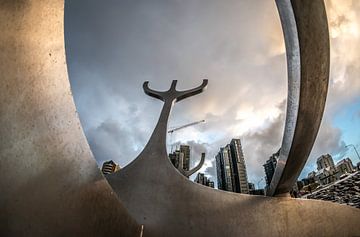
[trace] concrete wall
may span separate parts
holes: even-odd
[[[92,155],[81,127],[73,101],[67,74],[64,45],[63,23],[64,5],[63,0],[0,0],[0,199],[0,236],[140,236],[140,228],[123,207],[100,172]]]

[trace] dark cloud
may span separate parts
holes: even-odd
[[[142,135],[141,131],[137,130],[136,127],[125,127],[116,121],[112,120],[107,120],[100,124],[98,127],[90,129],[86,132],[88,141],[93,153],[97,160],[100,165],[105,161],[109,160],[113,160],[117,162],[122,161],[121,164],[127,164],[135,158],[138,153],[140,153],[146,141],[146,137]]]
[[[203,119],[207,122],[174,133],[171,143],[189,143],[193,148],[193,166],[197,162],[202,151],[206,152],[206,164],[201,171],[215,177],[214,158],[220,147],[225,146],[233,137],[241,137],[250,181],[257,182],[263,174],[262,163],[280,147],[284,123],[284,100],[286,96],[286,65],[283,39],[275,2],[255,0],[240,1],[234,0],[221,1],[214,0],[164,1],[160,0],[120,1],[111,0],[101,1],[92,0],[82,1],[65,1],[65,33],[67,60],[72,88],[82,124],[92,150],[99,164],[111,158],[122,166],[127,165],[144,147],[157,121],[163,102],[147,97],[142,90],[142,83],[148,79],[152,88],[167,91],[173,79],[177,79],[180,90],[200,85],[202,78],[209,78],[209,88],[202,94],[175,105],[169,122],[170,126],[181,125]],[[332,121],[337,112],[359,96],[360,87],[359,38],[354,36],[359,28],[359,2],[346,0],[326,0],[331,30],[331,79],[324,119],[316,144],[306,168],[311,170],[314,158],[323,153],[342,154],[342,129],[334,127]]]

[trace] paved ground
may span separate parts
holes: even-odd
[[[310,194],[303,196],[303,198],[314,199],[318,199],[322,200],[335,202],[337,203],[349,205],[360,209],[360,171],[355,172],[357,173],[352,174],[345,178],[323,188]]]

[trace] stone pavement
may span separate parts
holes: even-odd
[[[311,194],[306,196],[306,198],[311,199],[317,199],[326,201],[330,201],[355,207],[360,209],[360,170],[355,173],[350,175],[344,179],[338,181],[333,184]]]

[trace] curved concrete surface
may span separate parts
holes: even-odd
[[[174,82],[170,92],[157,92],[144,86],[147,93],[165,102],[158,124],[147,146],[137,159],[121,171],[108,177],[121,201],[116,198],[111,189],[100,173],[92,156],[78,120],[67,77],[64,53],[63,24],[63,0],[44,1],[40,0],[0,0],[0,147],[0,236],[140,236],[140,228],[138,224],[145,224],[144,236],[360,236],[360,230],[356,227],[360,219],[360,211],[350,207],[322,201],[252,196],[219,191],[193,183],[181,175],[170,163],[166,151],[165,142],[167,121],[173,103],[201,92],[207,84],[206,80],[199,88],[177,93]],[[311,4],[311,0],[298,0],[306,5]]]
[[[0,236],[132,236],[140,236],[140,227],[127,213],[100,172],[92,155],[80,125],[74,105],[67,74],[65,58],[63,26],[63,0],[44,1],[40,0],[0,0],[0,171]]]
[[[148,82],[144,82],[145,93],[165,102],[157,125],[148,143],[141,154],[128,167],[108,177],[109,182],[130,213],[140,223],[145,225],[144,236],[353,236],[360,235],[360,230],[355,228],[360,219],[360,210],[332,203],[297,199],[254,196],[224,192],[208,188],[191,182],[182,176],[171,164],[167,156],[165,145],[167,124],[172,105],[179,100],[180,93],[176,89],[176,81],[167,92],[159,92],[149,89]],[[307,159],[316,137],[321,120],[326,98],[329,68],[329,47],[327,23],[323,0],[277,0],[283,27],[287,49],[289,87],[287,116],[282,149],[282,156],[273,181],[270,195],[280,195],[288,192],[297,178]],[[195,89],[198,94],[204,87],[205,80],[203,85]]]
[[[350,207],[327,202],[300,199],[254,196],[220,191],[191,182],[181,174],[171,163],[167,155],[166,146],[167,123],[172,106],[181,95],[181,99],[200,93],[208,82],[204,80],[203,84],[190,93],[176,91],[176,80],[172,83],[171,88],[165,92],[159,92],[149,89],[148,82],[144,82],[144,89],[147,94],[165,102],[159,120],[149,141],[139,156],[131,163],[120,171],[107,176],[109,182],[131,215],[141,224],[145,225],[144,236],[254,236],[351,236],[360,235],[360,230],[355,227],[360,219],[360,210]]]
[[[279,158],[275,172],[267,196],[281,195],[290,191],[301,172],[306,162],[314,144],[321,122],[326,101],[329,78],[330,56],[329,33],[326,12],[323,0],[276,0],[277,5],[282,24],[285,39],[288,71],[288,93],[286,121],[283,139]]]

